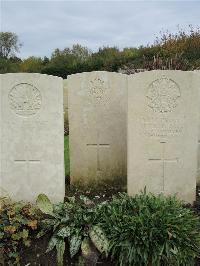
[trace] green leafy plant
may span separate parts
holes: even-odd
[[[90,252],[91,243],[95,246],[100,253],[107,255],[108,251],[108,242],[106,237],[102,229],[97,226],[94,226],[95,214],[96,209],[94,204],[91,200],[84,196],[80,196],[79,200],[74,197],[68,197],[66,202],[57,204],[52,204],[45,194],[39,194],[37,201],[37,207],[48,217],[41,222],[42,229],[38,235],[40,237],[49,231],[52,231],[53,233],[48,245],[47,252],[48,252],[56,248],[57,252],[57,262],[58,266],[63,265],[63,258],[66,246],[65,243],[67,240],[69,245],[69,251],[72,259],[81,249],[82,255],[87,257]]]
[[[194,265],[194,259],[200,255],[200,221],[189,208],[183,208],[183,203],[179,201],[174,197],[155,196],[150,194],[143,193],[134,197],[130,197],[126,194],[120,194],[111,201],[97,207],[96,214],[96,219],[97,225],[105,234],[109,242],[109,246],[108,250],[112,257],[121,265],[134,265],[141,266],[146,265],[150,266],[163,265]]]
[[[8,265],[18,265],[20,260],[19,255],[19,246],[22,245],[29,246],[31,242],[30,237],[31,232],[37,229],[38,225],[38,221],[39,217],[36,209],[33,205],[21,202],[17,202],[13,203],[10,199],[6,198],[1,198],[0,201],[0,249],[4,259]]]

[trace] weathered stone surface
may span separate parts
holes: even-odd
[[[190,72],[174,71],[152,71],[133,75],[128,78],[128,193],[132,195],[142,190],[146,187],[147,190],[157,194],[162,192],[167,195],[177,193],[178,197],[188,202],[195,200],[196,183],[197,155],[198,129],[198,91],[194,85],[194,73]]]
[[[81,186],[86,186],[89,184],[97,185],[104,182],[119,182],[126,183],[126,123],[126,107],[127,95],[126,76],[118,73],[100,72],[91,72],[72,75],[68,77],[68,92],[69,114],[70,157],[70,175],[72,184],[77,184]]]
[[[62,201],[64,197],[65,186],[64,181],[64,154],[63,131],[63,80],[60,78],[46,75],[36,74],[8,74],[0,75],[1,116],[1,153],[1,195],[7,193],[12,199],[17,200],[34,201],[39,193],[45,193],[54,202]]]

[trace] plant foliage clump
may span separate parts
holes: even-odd
[[[98,225],[105,233],[110,244],[109,248],[109,252],[114,259],[118,261],[120,265],[146,265],[150,266],[163,265],[194,265],[194,259],[199,256],[200,246],[200,223],[199,218],[195,216],[191,210],[183,207],[182,202],[180,202],[174,197],[155,196],[145,193],[134,197],[130,197],[125,194],[120,194],[111,201],[105,204],[101,204],[98,208],[98,215],[97,217]]]
[[[83,257],[89,257],[92,252],[91,248],[91,242],[100,253],[107,255],[108,246],[108,242],[106,237],[102,229],[94,225],[95,215],[95,204],[88,198],[82,195],[78,200],[74,197],[68,197],[66,202],[57,204],[52,204],[46,195],[40,194],[37,200],[37,206],[43,213],[47,215],[46,219],[43,220],[41,224],[42,229],[38,235],[40,237],[50,230],[52,232],[52,236],[50,240],[48,245],[47,252],[48,252],[56,248],[57,254],[57,266],[63,265],[64,254],[67,242],[69,246],[69,250],[71,258],[72,258],[81,251]]]
[[[30,246],[31,240],[30,236],[34,230],[36,230],[38,226],[38,221],[39,217],[36,208],[32,205],[27,203],[19,202],[11,202],[11,200],[6,198],[0,198],[0,251],[5,259],[7,264],[5,265],[19,265],[19,259],[20,261],[19,252],[19,247],[22,245],[26,246]]]

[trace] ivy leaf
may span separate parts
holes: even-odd
[[[30,247],[31,241],[29,240],[24,240],[23,242],[26,247]]]
[[[25,229],[24,228],[21,234],[21,235],[23,239],[27,239],[29,234],[29,231]]]
[[[106,256],[108,255],[109,247],[109,242],[103,230],[98,226],[93,226],[89,233],[89,235],[91,239],[91,240],[99,252],[101,253],[105,252]]]
[[[11,235],[11,238],[14,240],[19,241],[22,237],[22,232],[17,232],[19,233],[15,233]]]
[[[32,230],[36,230],[37,228],[38,221],[36,220],[30,220],[30,222],[29,220],[27,224],[30,228],[31,227]]]
[[[53,216],[53,205],[49,199],[45,194],[41,194],[39,195],[38,196],[38,197],[36,201],[36,203],[38,207],[43,213],[48,214],[52,216]]]
[[[15,233],[16,229],[16,227],[11,225],[7,225],[9,226],[5,226],[4,229],[5,232],[11,234]]]
[[[70,254],[72,259],[78,252],[80,248],[82,240],[81,242],[81,236],[77,235],[73,235],[70,240]]]

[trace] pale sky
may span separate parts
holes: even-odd
[[[78,43],[95,51],[101,46],[133,47],[153,42],[161,30],[168,30],[175,32],[179,24],[183,29],[189,24],[196,26],[200,25],[200,1],[119,1],[94,1],[46,1],[48,0],[41,1],[37,0],[33,1],[28,0],[24,1],[19,1],[1,0],[0,31],[11,31],[17,33],[23,45],[19,56],[23,58],[30,56],[50,56],[52,52],[55,48],[61,48],[70,47],[74,44]]]

